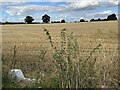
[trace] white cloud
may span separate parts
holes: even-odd
[[[19,5],[25,2],[19,2],[21,1],[17,2],[2,2],[2,5],[6,6]]]
[[[113,13],[115,13],[117,16],[117,12],[114,12],[109,10],[107,11],[103,11],[94,13],[86,14],[87,17],[96,18],[107,18],[107,16]]]
[[[117,6],[119,1],[119,0],[90,0],[65,0],[67,1],[61,0],[49,0],[49,1],[54,2],[59,2],[63,1],[67,3],[60,5],[56,6],[58,7],[46,5],[40,5],[26,4],[26,2],[34,1],[35,2],[41,2],[44,0],[15,0],[15,2],[10,0],[2,0],[3,7],[3,11],[4,11],[8,14],[14,17],[15,16],[17,15],[18,16],[32,15],[42,13],[55,13],[60,12],[60,15],[56,17],[56,20],[64,19],[69,20],[67,19],[76,20],[80,19],[80,17],[85,18],[85,19],[98,17],[103,17],[103,18],[112,13],[113,13],[113,12],[109,10],[100,12],[89,12],[88,14],[88,10],[90,11],[94,10],[99,7],[110,7]],[[72,11],[78,11],[77,15],[76,13],[72,13]],[[41,18],[35,18],[35,20],[36,20]],[[47,0],[43,1],[45,2],[45,1]],[[22,20],[21,18],[20,20]],[[54,21],[54,18],[53,19]],[[47,1],[48,2],[48,0]]]
[[[56,8],[49,6],[35,5],[24,5],[22,6],[11,6],[7,7],[10,8],[5,12],[8,13],[10,15],[21,15],[32,14],[42,12],[50,12]]]
[[[108,11],[104,11],[98,12],[100,11],[96,12],[89,12],[89,15],[88,12],[81,13],[83,12],[79,13],[81,12],[75,13],[64,13],[58,16],[59,18],[64,19],[67,21],[79,21],[81,19],[90,20],[91,18],[95,18],[95,19],[99,18],[103,19],[108,17],[107,16],[113,13],[116,13],[114,14],[119,15],[117,13],[110,10],[106,10]],[[118,16],[117,15],[117,17],[118,17]]]
[[[73,2],[72,1],[71,2],[67,2],[68,1],[70,1],[70,0],[67,0],[66,1],[66,4],[67,5],[60,5],[56,7],[52,6],[35,5],[21,5],[27,0],[22,0],[18,2],[12,2],[8,3],[7,1],[9,0],[5,0],[3,4],[4,6],[5,4],[7,9],[8,8],[6,11],[6,13],[8,13],[10,15],[19,15],[32,14],[42,12],[50,13],[51,12],[64,12],[74,10],[78,11],[83,10],[91,10],[96,8],[99,7],[108,6],[106,7],[114,6],[118,5],[118,0],[108,0],[110,1],[106,0],[88,0],[90,1],[86,0],[77,0],[76,2],[76,0]],[[61,1],[59,0],[54,0],[57,1]]]
[[[0,2],[60,2],[64,1],[65,3],[65,0],[0,0]]]
[[[0,2],[38,2],[43,0],[0,0]]]
[[[0,0],[0,2],[46,2],[46,1],[49,2],[49,1],[54,2],[82,2],[83,0],[44,0],[44,1],[42,0]],[[89,0],[90,1],[102,2],[106,1],[111,2],[119,1],[117,0],[108,0],[110,1],[106,0]],[[85,1],[87,2],[88,0],[84,0]]]
[[[102,15],[108,15],[114,13],[111,11],[104,11],[102,12],[97,13],[95,14]]]
[[[73,2],[68,2],[68,5],[65,7],[72,10],[79,10],[92,9],[99,7],[106,7],[117,6],[119,1],[120,0],[108,0],[110,1],[106,0],[76,0]]]

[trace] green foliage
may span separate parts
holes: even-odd
[[[59,74],[57,80],[60,80],[59,87],[64,88],[89,88],[93,87],[91,88],[97,87],[98,81],[95,77],[96,77],[96,72],[94,68],[94,67],[96,60],[90,61],[88,60],[93,56],[91,55],[97,51],[95,50],[98,50],[101,46],[100,44],[94,48],[93,49],[90,53],[86,58],[85,60],[81,60],[79,50],[79,45],[76,38],[74,36],[72,32],[69,36],[68,34],[67,36],[66,29],[62,29],[61,32],[61,48],[59,49],[57,49],[54,45],[52,41],[51,36],[48,30],[44,29],[45,33],[46,31],[46,36],[47,36],[49,41],[51,44],[51,46],[55,51],[53,55],[54,61],[55,59],[56,64],[55,64],[57,69],[59,70]]]
[[[34,21],[33,17],[29,16],[26,16],[25,20],[24,18],[25,23],[29,24],[33,23],[31,22]]]
[[[117,18],[115,14],[112,14],[108,16],[107,19],[108,20],[117,20]]]
[[[44,23],[49,23],[50,21],[50,15],[49,17],[46,13],[43,17],[42,15],[42,19]]]

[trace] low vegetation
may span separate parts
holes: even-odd
[[[58,25],[57,28],[48,25],[47,24],[46,28],[45,25],[41,26],[42,30],[39,31],[40,28],[37,27],[38,30],[32,30],[28,27],[19,27],[20,30],[15,30],[11,31],[12,27],[3,27],[3,54],[2,58],[3,64],[3,87],[15,87],[15,88],[19,87],[23,87],[18,84],[11,82],[8,77],[8,71],[13,68],[18,68],[22,69],[26,77],[34,78],[36,79],[36,83],[29,87],[36,88],[47,88],[45,87],[52,88],[118,88],[119,79],[118,58],[118,46],[117,39],[118,41],[117,33],[116,22],[108,22],[103,25],[104,24],[100,24],[98,25],[104,27],[97,27],[98,23],[94,23],[95,27],[94,28],[92,27],[94,30],[90,30],[91,28],[87,28],[86,27],[87,23],[82,23],[81,28],[78,24],[74,24],[73,27],[70,25],[72,27],[66,26],[68,25],[67,23],[66,25],[61,27],[65,27],[65,29],[60,29],[61,26]],[[110,24],[114,27],[110,28],[109,29]],[[91,27],[91,26],[88,22],[88,27]],[[42,27],[45,27],[44,30]],[[18,29],[18,25],[16,28]],[[35,26],[31,26],[32,28]],[[10,35],[12,35],[11,39]],[[27,39],[25,42],[25,38]],[[16,35],[17,33],[17,36],[13,36]],[[78,27],[75,26],[78,25]],[[8,29],[11,28],[10,30]],[[74,28],[74,33],[73,31]]]

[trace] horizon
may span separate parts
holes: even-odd
[[[20,22],[24,22],[25,17],[28,16],[32,16],[34,19],[33,23],[34,22],[40,22],[41,24],[42,20],[41,19],[44,14],[46,14],[50,16],[51,17],[50,21],[61,21],[63,19],[67,22],[81,21],[79,20],[82,19],[89,21],[93,18],[96,19],[100,18],[103,19],[107,18],[107,16],[114,13],[117,17],[118,19],[119,13],[118,15],[119,0],[113,0],[109,1],[105,0],[103,1],[97,0],[93,0],[85,1],[87,0],[81,1],[83,0],[79,0],[76,2],[70,2],[69,0],[63,1],[65,0],[49,0],[49,2],[33,2],[29,0],[29,2],[25,0],[23,0],[20,2],[9,2],[6,0],[7,1],[2,1],[2,9],[1,7],[2,15],[0,17],[1,22]]]

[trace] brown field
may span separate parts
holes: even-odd
[[[100,67],[102,65],[106,65],[108,69],[109,69],[111,73],[117,70],[118,50],[118,22],[116,21],[111,21],[109,22],[95,22],[75,23],[55,24],[46,24],[26,25],[3,25],[2,28],[2,44],[3,64],[3,72],[5,72],[11,69],[11,64],[14,59],[15,59],[17,61],[16,64],[16,68],[20,68],[24,71],[26,76],[34,78],[36,74],[36,64],[39,63],[39,51],[42,49],[48,50],[47,54],[45,55],[44,64],[43,62],[40,68],[41,72],[41,73],[45,75],[44,77],[53,76],[51,75],[55,74],[50,72],[54,72],[54,64],[53,66],[54,61],[51,54],[51,50],[50,44],[46,36],[43,28],[46,28],[50,33],[52,37],[52,41],[53,41],[55,46],[58,48],[60,47],[60,35],[61,29],[62,29],[66,28],[68,36],[72,31],[79,43],[80,51],[80,55],[81,59],[84,59],[87,55],[88,57],[89,52],[99,44],[101,44],[102,45],[99,50],[98,52],[94,53],[92,57],[91,56],[91,60],[95,58],[96,58],[97,62],[96,63],[96,67]],[[111,77],[111,80],[116,80],[117,75],[115,73],[112,77],[112,73],[111,76],[108,76],[106,77],[109,78]],[[14,49],[14,45],[16,45],[16,57],[14,58],[13,55]]]

